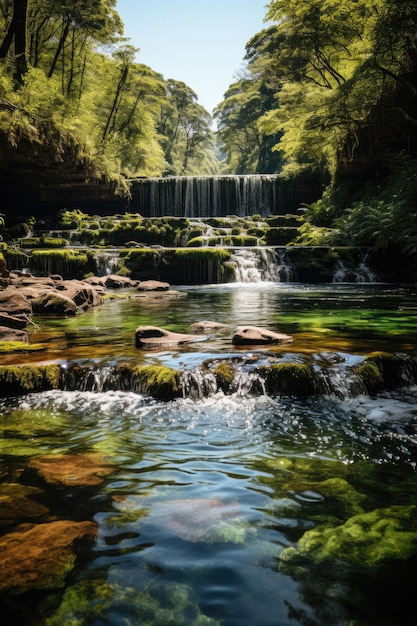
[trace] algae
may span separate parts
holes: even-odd
[[[158,399],[164,399],[169,400],[181,396],[180,377],[180,372],[169,367],[163,366],[150,366],[137,366],[132,369],[133,379],[134,385],[140,392],[147,393]]]
[[[60,369],[58,364],[50,364],[41,366],[31,365],[9,366],[0,366],[0,396],[5,397],[33,392],[45,391],[58,388],[60,380]]]
[[[324,525],[308,531],[301,537],[297,549],[293,547],[284,550],[281,556],[282,561],[289,561],[300,554],[316,561],[335,561],[341,560],[357,566],[368,568],[376,568],[386,561],[391,560],[406,560],[417,553],[417,508],[414,504],[410,506],[394,506],[359,514],[349,518],[345,523],[335,527]]]
[[[281,363],[268,366],[261,366],[258,371],[265,380],[266,389],[269,394],[283,393],[288,395],[303,396],[313,395],[317,393],[314,376],[314,370],[310,365],[297,363]]]

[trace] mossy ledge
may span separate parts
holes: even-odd
[[[356,370],[357,375],[360,377],[368,393],[372,394],[385,389],[393,389],[408,386],[417,380],[417,356],[401,354],[396,354],[384,352],[375,352],[370,354],[360,366]]]
[[[282,393],[286,395],[305,396],[315,395],[319,392],[315,381],[314,369],[309,364],[291,363],[287,363],[281,363],[268,366],[262,366],[257,370],[265,382],[265,389],[268,394],[274,395],[278,393]]]
[[[31,365],[9,366],[0,366],[0,397],[6,397],[34,392],[40,392],[59,388],[61,380],[61,370],[58,364],[39,365]]]

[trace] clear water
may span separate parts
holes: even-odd
[[[80,550],[76,568],[67,576],[64,589],[0,598],[4,623],[32,625],[137,625],[194,624],[230,626],[321,626],[396,626],[409,623],[417,570],[417,478],[417,387],[372,397],[300,399],[214,395],[203,400],[180,399],[166,404],[135,393],[49,392],[0,401],[0,488],[16,482],[42,489],[33,499],[48,507],[48,519],[93,520],[99,527],[94,546]],[[186,298],[136,308],[135,323],[152,315],[155,324],[182,331],[195,320],[212,319],[226,323],[255,323],[294,332],[296,348],[313,350],[338,346],[341,339],[357,354],[386,343],[412,345],[413,293],[383,289],[368,290],[293,288],[286,292],[258,286],[239,293],[232,287],[191,289]],[[100,311],[74,321],[50,320],[48,328],[36,332],[51,333],[46,354],[53,355],[58,329],[63,358],[68,349],[87,357],[113,358],[129,353],[130,309],[137,302],[125,302],[109,303],[105,319]],[[65,455],[80,459],[93,452],[112,469],[92,488],[42,484],[29,469],[32,460]],[[190,364],[212,353],[231,351],[227,335],[179,350],[142,354],[136,358]],[[345,320],[344,330],[330,329],[325,310]],[[2,520],[2,534],[10,532],[14,523],[37,522],[30,519]],[[363,345],[359,320],[373,321]],[[98,338],[109,332],[111,338],[104,351]],[[316,529],[316,550],[305,539]],[[96,337],[82,330],[81,324],[90,329],[95,318]],[[316,328],[313,316],[320,318],[328,333]],[[402,322],[396,330],[393,319],[398,311]],[[307,347],[301,343],[306,334],[311,339]],[[338,535],[351,524],[350,532]],[[396,334],[391,337],[387,321]],[[311,331],[304,330],[309,319]]]

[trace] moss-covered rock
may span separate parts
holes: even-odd
[[[369,361],[364,361],[356,370],[357,374],[363,383],[365,387],[367,392],[370,394],[376,393],[384,387],[384,379],[380,370],[375,362]]]
[[[231,363],[226,361],[222,361],[216,365],[213,369],[213,373],[216,379],[217,386],[225,393],[229,391],[233,383],[234,379],[235,372],[233,367]]]
[[[32,252],[29,261],[29,269],[35,273],[47,276],[55,274],[61,275],[64,278],[81,278],[91,272],[96,274],[98,270],[97,259],[96,254],[90,250],[60,249],[39,249]]]
[[[288,561],[300,554],[315,561],[336,561],[341,560],[362,567],[374,568],[389,560],[404,560],[417,553],[417,506],[395,506],[359,514],[350,518],[343,524],[335,527],[320,526],[303,534],[299,542],[298,549],[290,548],[284,550],[282,557],[283,561]]]
[[[134,387],[140,392],[149,394],[157,399],[170,400],[180,396],[181,392],[180,378],[181,376],[180,372],[169,367],[163,366],[150,366],[137,366],[132,369],[132,379]]]
[[[64,248],[69,245],[68,240],[60,237],[30,237],[23,239],[21,239],[19,243],[22,248],[26,248],[33,249],[31,248],[51,249]]]
[[[365,363],[375,368],[382,380],[384,388],[392,389],[398,387],[409,385],[413,383],[417,380],[417,357],[410,357],[396,353],[374,352],[369,355]]]
[[[265,380],[266,389],[267,393],[272,394],[282,393],[287,395],[304,396],[313,395],[317,393],[313,369],[309,364],[289,363],[284,363],[274,364],[270,366],[261,366],[258,371]]]
[[[279,227],[272,227],[266,232],[265,237],[266,244],[272,246],[281,246],[286,245],[293,241],[297,237],[298,233],[298,229],[293,227],[281,226]]]
[[[128,268],[131,278],[136,279],[145,280],[159,278],[159,267],[162,261],[162,253],[157,250],[149,248],[128,248],[120,251],[120,261],[123,268]]]
[[[175,252],[175,274],[177,277],[177,284],[204,284],[219,283],[223,282],[225,272],[223,264],[230,260],[230,252],[222,248],[207,248],[191,249],[177,249]]]
[[[40,365],[33,365],[11,366],[0,366],[0,396],[5,397],[33,392],[38,392],[58,388],[60,380],[60,369],[58,364]]]

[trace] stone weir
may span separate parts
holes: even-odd
[[[145,217],[173,216],[178,217],[223,217],[229,215],[244,217],[256,214],[264,216],[283,214],[292,210],[296,210],[301,202],[307,202],[297,191],[297,185],[289,184],[278,175],[270,174],[246,175],[191,176],[183,177],[147,178],[132,180],[130,210],[139,213]]]

